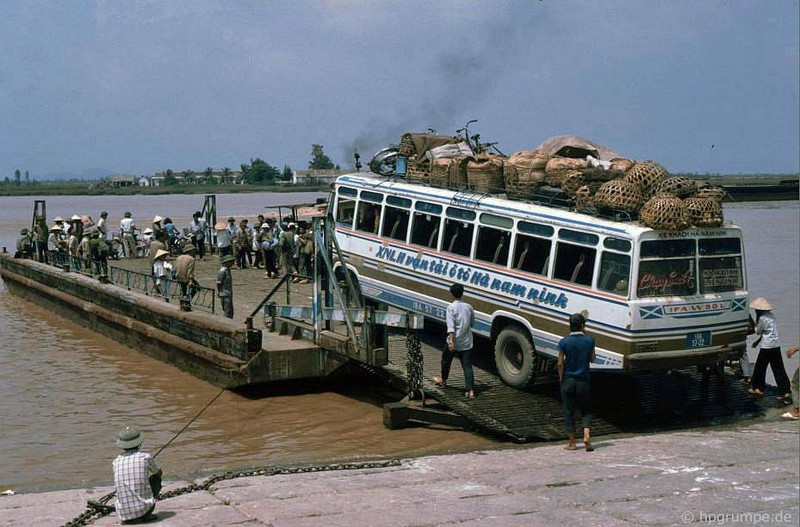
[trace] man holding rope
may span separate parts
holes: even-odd
[[[157,517],[153,513],[161,486],[162,470],[157,466],[154,459],[149,453],[141,452],[139,448],[143,441],[143,437],[137,428],[129,426],[122,430],[118,435],[116,445],[124,450],[113,462],[115,484],[117,500],[116,511],[123,524],[151,521]]]

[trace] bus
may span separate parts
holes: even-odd
[[[708,365],[739,357],[745,349],[748,319],[746,275],[741,229],[733,225],[672,231],[652,230],[633,221],[617,221],[546,204],[460,190],[442,189],[362,172],[341,176],[333,183],[330,204],[342,257],[337,264],[337,274],[349,273],[366,301],[419,313],[443,323],[452,283],[464,284],[464,297],[475,309],[474,333],[490,339],[499,376],[509,385],[522,388],[531,385],[539,374],[552,372],[559,340],[569,332],[568,316],[581,311],[587,318],[586,331],[596,340],[596,360],[591,368],[606,371],[641,371]]]

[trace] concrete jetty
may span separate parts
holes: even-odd
[[[595,441],[595,452],[565,451],[562,444],[511,446],[505,449],[401,460],[397,465],[380,468],[315,472],[287,475],[240,477],[214,483],[209,489],[183,494],[159,502],[156,507],[157,519],[147,524],[168,527],[269,525],[274,527],[339,526],[475,526],[598,525],[607,526],[711,524],[718,525],[797,525],[800,520],[800,456],[798,452],[798,422],[782,420],[773,409],[763,417],[747,423],[639,436],[605,436]],[[87,500],[98,498],[114,490],[109,486],[0,497],[0,523],[8,527],[30,527],[63,525],[84,512]],[[119,525],[115,512],[90,522],[98,526]],[[189,480],[166,480],[163,492],[189,485]],[[164,466],[166,477],[170,478],[170,467]]]

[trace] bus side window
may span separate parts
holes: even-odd
[[[474,226],[472,223],[451,219],[445,220],[445,231],[442,243],[442,250],[444,251],[463,256],[469,256],[472,244],[472,237]]]
[[[385,214],[385,220],[383,225],[382,236],[401,241],[405,241],[408,228],[409,212],[408,210],[391,207],[386,207]]]
[[[337,204],[336,217],[336,221],[339,223],[345,224],[352,227],[355,209],[355,201],[351,199],[340,197]]]
[[[598,282],[598,289],[615,293],[627,297],[630,271],[630,256],[606,251],[602,251],[601,260]]]
[[[411,234],[411,243],[430,248],[435,248],[438,239],[439,225],[441,220],[439,216],[418,212],[414,212]]]
[[[587,286],[591,286],[593,276],[596,250],[591,248],[559,242],[557,245],[557,251],[555,264],[554,277],[555,278]]]
[[[366,232],[377,234],[380,223],[381,215],[381,206],[373,203],[361,202],[359,205],[358,221],[355,229]]]
[[[513,263],[513,267],[522,271],[540,275],[545,275],[547,272],[547,262],[548,264],[551,248],[551,240],[519,234],[516,239]]]
[[[486,261],[504,266],[507,264],[510,242],[510,232],[505,230],[490,227],[480,226],[478,232],[475,257],[478,260]]]

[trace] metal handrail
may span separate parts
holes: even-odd
[[[162,277],[159,285],[154,276],[148,274],[116,267],[109,267],[109,281],[119,286],[132,290],[143,291],[146,295],[161,297],[166,301],[183,299],[180,283],[171,278]],[[216,289],[200,286],[194,286],[191,304],[193,308],[200,308],[214,314],[216,301]]]

